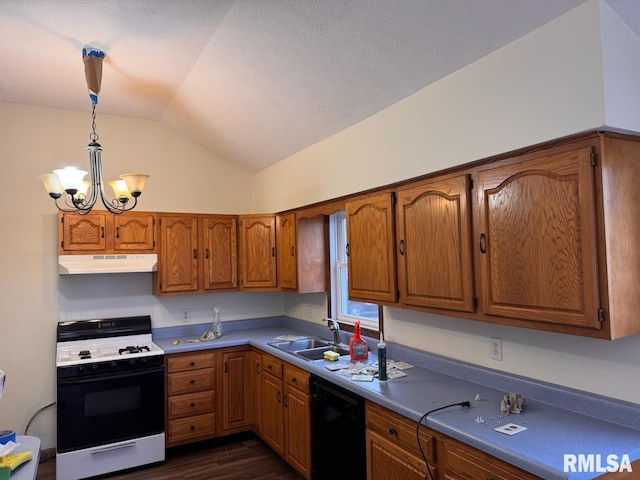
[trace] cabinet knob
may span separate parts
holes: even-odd
[[[190,384],[195,384],[195,380],[193,379],[191,379],[190,382]]]
[[[268,365],[267,368],[270,372],[272,369],[272,365]]]
[[[297,379],[296,377],[292,377],[292,383],[297,384]]]
[[[195,407],[195,403],[193,401],[190,405],[192,408]]]
[[[397,434],[397,430],[396,429],[392,427],[393,428],[389,428],[389,433],[394,436],[398,435]]]
[[[190,364],[190,366],[193,366],[191,367],[195,366],[195,362],[193,361],[191,361]]]
[[[196,428],[195,425],[191,425],[190,429],[191,431],[195,431]]]

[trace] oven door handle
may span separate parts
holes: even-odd
[[[136,443],[135,441],[131,441],[126,443],[117,445],[113,445],[97,449],[92,449],[91,452],[92,455],[115,450],[125,448],[135,447]]]
[[[59,386],[66,385],[84,384],[113,379],[117,379],[130,378],[145,375],[164,372],[164,366],[158,366],[160,367],[140,369],[130,372],[121,372],[104,374],[100,374],[92,376],[83,376],[82,378],[74,377],[62,379],[59,379],[57,383]]]

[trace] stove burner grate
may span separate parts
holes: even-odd
[[[150,352],[150,350],[149,346],[144,345],[142,346],[128,346],[124,348],[118,349],[118,351],[120,355],[127,354],[142,353],[143,351]]]

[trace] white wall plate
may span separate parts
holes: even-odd
[[[521,432],[527,429],[527,427],[525,427],[512,423],[510,423],[494,428],[494,430],[507,435],[513,435]]]

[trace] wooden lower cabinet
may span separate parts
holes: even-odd
[[[252,425],[255,432],[260,436],[262,432],[262,359],[262,355],[259,350],[253,349],[250,356],[250,369],[249,374],[251,393],[251,411]]]
[[[166,446],[169,447],[213,437],[216,433],[215,400],[215,354],[213,351],[167,355],[165,359],[166,383]]]
[[[247,347],[236,347],[223,350],[221,354],[222,360],[221,365],[222,371],[220,375],[222,382],[219,397],[221,401],[220,410],[221,414],[221,434],[229,434],[247,430],[251,428],[251,423],[248,370],[249,370],[251,350]]]
[[[430,480],[416,437],[416,422],[368,401],[366,407],[367,480]],[[421,425],[420,430],[420,442],[434,479],[439,480],[539,480],[539,478],[492,456]]]
[[[284,427],[283,394],[282,367],[282,361],[268,354],[262,354],[262,361],[262,439],[275,451],[280,455],[284,457]]]
[[[284,412],[284,428],[285,460],[299,472],[304,478],[309,479],[311,474],[311,446],[310,401],[310,374],[291,365],[284,364],[284,398],[283,402]]]

